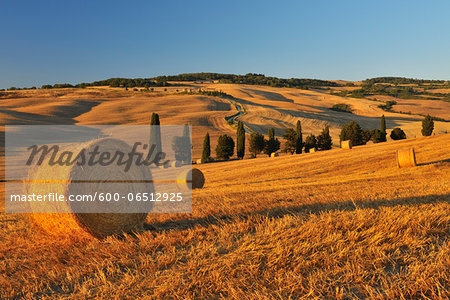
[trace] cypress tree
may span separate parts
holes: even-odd
[[[239,121],[238,123],[237,134],[237,157],[242,160],[245,154],[245,132],[242,121]]]
[[[183,130],[183,136],[185,137],[189,137],[190,135],[190,129],[188,124],[185,124]]]
[[[386,140],[387,133],[386,130],[386,123],[384,113],[381,118],[381,124],[380,128],[381,132],[380,142],[385,142]]]
[[[329,133],[329,128],[327,125],[323,130],[321,134],[317,137],[317,148],[320,150],[330,150],[332,147],[332,139]]]
[[[174,136],[173,139],[172,148],[174,152],[176,160],[185,162],[186,163],[190,163],[191,161],[191,152],[192,146],[189,125],[185,125],[183,131],[183,135],[181,136]]]
[[[434,123],[433,118],[429,115],[428,114],[422,122],[422,128],[421,132],[423,136],[431,136],[432,133],[434,129]]]
[[[274,139],[275,135],[274,132],[274,128],[269,128],[268,133],[268,138],[269,140]]]
[[[185,124],[183,130],[183,137],[185,141],[186,145],[185,155],[186,159],[185,162],[188,163],[192,161],[192,150],[191,133],[190,126],[187,124]]]
[[[301,154],[302,152],[303,145],[302,132],[301,124],[300,120],[297,121],[296,132],[297,136],[296,141],[296,146],[295,153],[297,154]]]
[[[265,149],[264,149],[266,154],[269,156],[273,153],[280,149],[280,141],[276,138],[275,137],[274,128],[269,128],[268,133],[268,140],[266,143]]]
[[[158,153],[162,152],[162,148],[161,135],[159,115],[157,113],[153,113],[151,118],[150,129],[149,147],[150,149],[154,145],[155,147],[153,152],[151,156],[152,161]]]
[[[207,161],[209,160],[211,155],[210,142],[210,138],[209,133],[206,133],[203,144],[202,159],[202,160]]]

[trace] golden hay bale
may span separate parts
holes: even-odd
[[[344,149],[352,149],[352,145],[351,140],[347,140],[345,141],[341,141],[341,148]]]
[[[400,149],[402,150],[397,150],[397,157],[396,155],[397,161],[397,167],[401,168],[404,167],[412,167],[416,166],[416,161],[414,148],[410,147],[412,148]]]
[[[315,148],[311,148],[310,150],[309,148],[309,153],[313,153],[317,151],[316,150]]]
[[[201,188],[204,186],[205,180],[204,174],[198,169],[194,168],[191,170],[186,170],[180,173],[177,177],[177,184],[180,189],[184,190]]]
[[[202,164],[206,162],[204,159],[197,159],[196,162],[196,164]]]
[[[182,162],[180,161],[172,161],[170,165],[172,168],[178,168],[182,166]]]
[[[280,155],[276,152],[271,153],[271,156],[269,157],[277,157]]]
[[[147,167],[133,165],[126,173],[123,166],[112,164],[107,167],[101,166],[99,164],[91,165],[84,164],[80,166],[75,163],[71,165],[57,165],[49,166],[48,161],[44,161],[41,166],[35,166],[30,170],[25,188],[27,194],[41,194],[56,193],[68,199],[69,195],[91,195],[112,192],[111,188],[114,184],[114,191],[126,196],[129,193],[143,192],[144,187],[147,192],[154,192],[153,183],[136,183],[131,181],[140,180],[151,181],[151,170]],[[69,237],[92,236],[98,238],[103,238],[110,235],[131,232],[137,232],[143,230],[143,225],[148,213],[106,213],[88,212],[96,209],[100,211],[102,205],[113,205],[121,211],[126,211],[121,208],[129,201],[120,201],[116,203],[99,202],[97,197],[97,201],[87,203],[94,206],[83,206],[85,202],[41,202],[37,203],[30,202],[31,220],[48,234]],[[98,146],[99,152],[109,152],[113,154],[117,151],[130,154],[132,148],[126,143],[120,140],[109,138],[104,139],[96,140],[68,149],[76,155],[83,149],[88,153]],[[105,183],[105,180],[126,182],[120,184]],[[50,182],[42,183],[42,179]]]

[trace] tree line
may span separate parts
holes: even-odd
[[[319,135],[310,134],[303,140],[302,126],[300,120],[298,120],[295,128],[289,128],[285,130],[282,136],[284,143],[283,152],[293,154],[309,153],[313,148],[316,151],[323,151],[332,149],[332,139],[329,131],[329,127],[325,126]],[[339,136],[341,142],[349,140],[353,146],[363,145],[370,141],[374,143],[385,142],[387,134],[386,129],[386,120],[383,114],[380,120],[380,128],[370,130],[362,129],[357,122],[351,121],[344,125]],[[239,160],[245,157],[246,146],[246,136],[243,122],[239,121],[237,125],[236,136],[236,143],[230,135],[224,134],[219,136],[215,150],[216,158],[220,160],[229,160],[234,154],[234,150],[236,145],[236,155]],[[260,133],[255,132],[250,135],[248,148],[252,159],[262,152],[270,157],[272,153],[274,153],[281,149],[281,141],[276,137],[274,128],[269,128],[267,138]],[[190,162],[192,153],[191,134],[188,125],[185,125],[182,136],[174,136],[172,143],[172,148],[175,154],[175,159],[186,163]],[[153,112],[150,123],[152,125],[157,125],[151,127],[149,145],[156,145],[157,148],[155,153],[161,152],[161,132],[159,127],[160,123],[159,115]],[[211,145],[209,132],[205,134],[203,144],[202,157],[202,161],[207,162],[213,161],[211,154]],[[430,136],[434,129],[434,121],[432,117],[427,115],[422,122],[422,130],[421,132],[423,136]],[[390,137],[394,140],[406,139],[406,135],[401,128],[394,128],[391,132]]]
[[[432,80],[418,79],[399,77],[375,77],[377,78],[372,78],[364,80],[362,84],[371,85],[377,83],[382,83],[401,84],[443,84],[446,82],[443,80]]]
[[[213,73],[188,73],[179,75],[163,76],[153,78],[168,81],[217,81],[221,83],[247,84],[252,85],[262,85],[276,87],[283,87],[302,88],[322,86],[327,86],[331,87],[338,86],[337,83],[330,81],[314,79],[306,79],[294,78],[286,79],[275,77],[268,77],[263,74],[250,73],[243,75]]]
[[[331,150],[332,146],[332,139],[327,125],[319,135],[309,134],[303,142],[302,126],[299,119],[295,129],[291,128],[286,129],[283,134],[284,144],[283,152],[294,154],[308,153],[313,149],[317,151]],[[353,146],[363,145],[370,141],[374,143],[387,142],[386,120],[384,114],[380,119],[380,128],[370,129],[372,130],[362,129],[357,122],[351,121],[344,125],[339,135],[340,141],[350,140]],[[262,152],[269,156],[281,149],[281,142],[275,135],[274,128],[269,128],[267,138],[260,133],[251,133],[249,140],[249,145],[248,150],[253,158]],[[234,155],[235,142],[231,136],[224,134],[219,137],[215,151],[217,159],[223,160],[227,160]],[[238,159],[243,159],[245,155],[245,133],[243,123],[239,120],[236,135],[236,153]],[[206,133],[203,144],[202,160],[206,162],[214,160],[211,156],[210,139],[209,133]],[[430,136],[434,129],[434,122],[432,117],[427,115],[422,122],[422,136]],[[406,133],[400,128],[394,128],[391,132],[390,136],[392,140],[406,139]]]

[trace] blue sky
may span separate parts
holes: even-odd
[[[213,72],[243,74],[251,72],[281,77],[357,80],[380,76],[401,76],[418,78],[450,80],[450,1],[380,1],[336,1],[137,1],[16,1],[2,0],[0,4],[0,88],[40,86],[44,84],[89,82],[113,77],[148,77],[193,72]]]

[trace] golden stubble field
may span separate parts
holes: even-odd
[[[448,148],[449,134],[438,136],[356,147],[349,151],[337,149],[318,153],[208,164],[200,166],[208,181],[202,190],[194,190],[193,214],[148,215],[146,231],[135,236],[111,237],[104,240],[81,240],[76,237],[51,239],[32,228],[24,216],[1,214],[0,247],[0,297],[60,297],[83,298],[96,297],[215,298],[220,297],[243,298],[340,298],[357,297],[446,299],[449,295],[450,237],[450,155]],[[395,149],[415,146],[419,167],[398,169],[395,163]]]
[[[435,136],[356,147],[349,151],[338,149],[321,152],[273,158],[266,157],[200,165],[207,179],[205,188],[193,192],[193,214],[150,214],[146,222],[146,231],[140,234],[96,240],[73,237],[50,238],[31,225],[25,216],[0,213],[0,298],[127,298],[282,298],[420,298],[445,299],[449,297],[450,238],[450,170],[449,133]],[[152,94],[115,89],[93,88],[81,90],[21,91],[13,97],[0,101],[0,117],[3,124],[148,124],[152,112],[159,112],[163,124],[191,124],[197,126],[193,133],[194,155],[200,155],[202,138],[207,129],[212,135],[213,150],[217,135],[225,133],[234,136],[234,129],[227,124],[224,117],[236,113],[235,108],[223,99],[198,95],[178,95],[157,91]],[[412,132],[419,137],[421,117],[382,112],[374,101],[342,98],[315,91],[232,85],[210,85],[237,97],[246,108],[247,114],[240,117],[252,128],[265,132],[269,126],[276,126],[279,132],[285,127],[293,126],[298,118],[302,120],[305,135],[311,132],[318,133],[325,124],[330,124],[334,142],[340,125],[355,117],[365,127],[379,128],[379,115],[383,113],[388,117],[388,129],[400,125],[410,137]],[[395,162],[395,150],[412,146],[416,149],[418,166],[414,168],[397,169]],[[336,113],[327,109],[333,103],[352,103],[356,114]],[[436,122],[436,131],[442,133],[448,129],[448,123]],[[449,113],[444,107],[442,113]]]

